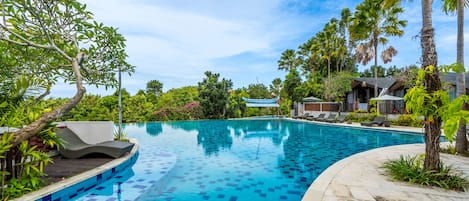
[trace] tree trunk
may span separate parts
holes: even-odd
[[[327,61],[328,63],[328,80],[329,84],[331,80],[331,69],[330,64],[331,66],[330,62],[330,58],[329,57]]]
[[[430,66],[434,66],[432,73],[425,76],[425,83],[427,92],[431,94],[441,88],[441,83],[439,78],[439,74],[437,66],[437,55],[434,40],[434,30],[432,26],[432,0],[422,0],[422,28],[421,35],[422,57],[422,68]],[[441,118],[435,115],[434,119],[425,118],[425,134],[426,152],[424,164],[424,168],[428,170],[439,171],[440,161],[439,150],[440,152],[440,141],[439,141],[441,130]],[[436,106],[441,108],[441,101],[436,101]]]
[[[457,31],[458,32],[457,37],[457,63],[464,66],[464,6],[465,0],[457,0],[457,22],[458,26]],[[459,153],[465,153],[468,149],[468,145],[466,135],[466,121],[462,118],[459,123],[459,126],[456,138],[456,151]],[[465,95],[466,90],[465,83],[465,71],[458,72],[457,83],[457,96]],[[467,110],[467,103],[464,103],[462,110]]]
[[[378,43],[378,37],[375,31],[374,34],[374,40],[373,44],[374,48],[374,76],[375,80],[374,93],[374,97],[377,97],[378,95],[378,70],[377,59],[378,51],[377,53]]]
[[[37,134],[49,123],[54,121],[64,115],[68,113],[75,105],[79,103],[86,91],[85,87],[82,84],[82,77],[80,72],[79,67],[78,61],[80,56],[77,58],[73,58],[71,62],[74,73],[76,77],[76,85],[77,91],[73,98],[65,104],[58,108],[50,112],[43,114],[39,119],[28,125],[22,128],[16,132],[11,145],[16,146],[22,142]]]

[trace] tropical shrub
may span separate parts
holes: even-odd
[[[422,185],[433,186],[440,187],[441,188],[459,191],[465,191],[469,183],[462,175],[459,171],[453,170],[451,166],[447,166],[440,162],[440,170],[441,171],[437,172],[423,168],[424,155],[417,156],[419,157],[402,156],[397,160],[391,160],[386,162],[383,167],[390,176],[394,179]]]
[[[418,127],[422,127],[423,123],[423,120],[413,115],[407,114],[401,114],[403,115],[399,115],[398,119],[394,123],[397,125],[405,126]]]
[[[357,122],[371,121],[377,116],[376,113],[364,113],[360,110],[356,110],[356,111],[350,113],[346,116],[346,120],[351,120]]]

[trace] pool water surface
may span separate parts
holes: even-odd
[[[76,197],[75,200],[86,200],[90,201],[105,200],[163,200],[186,201],[218,200],[237,201],[278,200],[300,200],[311,183],[326,169],[334,163],[353,154],[379,147],[423,142],[423,135],[394,131],[381,131],[367,129],[322,125],[278,119],[266,119],[254,120],[227,120],[164,122],[125,124],[125,132],[129,133],[129,137],[138,139],[140,145],[138,159],[132,168],[120,173],[112,179]],[[157,161],[170,155],[164,153],[171,153],[177,156],[177,161],[171,170],[161,170]],[[162,179],[153,176],[163,171],[169,171]]]

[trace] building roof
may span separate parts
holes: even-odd
[[[257,99],[243,98],[245,97],[241,98],[246,102],[246,106],[249,107],[279,107],[278,100],[279,102],[279,97],[270,99]]]
[[[377,84],[378,88],[388,88],[393,85],[396,81],[394,78],[390,77],[378,77],[378,82]],[[364,83],[367,85],[365,86],[374,87],[375,85],[375,78],[373,77],[360,77],[358,78],[354,78],[354,81],[360,83]]]
[[[456,86],[457,80],[457,73],[452,72],[446,73],[444,73],[440,72],[440,78],[441,80],[450,84]],[[467,73],[465,73],[465,77],[466,83],[465,81],[466,89],[468,89],[469,87],[469,74]]]

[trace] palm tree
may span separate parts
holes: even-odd
[[[338,54],[337,51],[338,44],[337,43],[337,21],[334,17],[325,25],[324,29],[316,34],[316,41],[311,48],[312,50],[312,54],[316,54],[321,56],[319,57],[327,62],[327,66],[328,80],[332,79],[331,78],[331,66],[332,58]]]
[[[434,40],[434,30],[432,24],[432,6],[433,0],[421,0],[422,12],[422,25],[421,36],[422,58],[422,68],[430,66],[434,66],[432,73],[425,76],[425,84],[427,93],[430,94],[441,89],[441,83],[437,66],[437,55]],[[440,157],[439,153],[440,149],[440,142],[439,140],[441,132],[441,117],[436,116],[432,119],[425,118],[425,145],[426,143],[425,151],[424,168],[431,171],[439,172],[440,168]],[[384,0],[382,4],[384,8],[389,8],[401,2],[401,0]],[[441,107],[441,101],[435,102],[436,107]]]
[[[457,38],[457,63],[462,66],[461,72],[458,72],[457,83],[456,88],[457,96],[465,95],[466,90],[465,86],[466,80],[465,81],[464,59],[464,7],[467,7],[469,4],[469,0],[445,0],[443,5],[443,9],[447,14],[450,12],[457,12],[457,33],[458,31]],[[460,121],[458,130],[456,138],[456,151],[460,153],[465,153],[468,149],[468,145],[466,135],[466,122],[463,118]],[[463,109],[468,108],[467,103],[463,104]]]
[[[350,55],[352,52],[355,45],[353,40],[350,37],[350,28],[352,24],[352,14],[349,8],[343,8],[341,12],[341,18],[339,22],[339,36],[344,44],[337,47],[339,48],[340,66],[341,70],[346,68],[346,60]]]
[[[279,61],[278,62],[278,69],[280,70],[284,70],[288,71],[292,69],[296,69],[299,65],[300,64],[296,54],[295,50],[291,49],[288,49],[283,52]]]
[[[356,48],[357,60],[364,65],[365,65],[374,58],[374,66],[377,66],[378,48],[378,44],[385,45],[389,42],[386,37],[393,36],[402,36],[404,33],[402,29],[406,26],[407,21],[398,19],[398,15],[404,12],[402,7],[397,3],[391,4],[385,7],[382,0],[365,0],[357,6],[353,21],[351,28],[351,37],[354,39],[364,41]],[[390,62],[393,56],[397,54],[397,51],[391,46],[383,51],[382,56],[384,63]],[[375,67],[374,75],[375,81],[374,96],[378,95],[377,81],[378,73]]]
[[[304,75],[308,74],[313,75],[315,74],[315,70],[317,63],[319,59],[315,58],[311,51],[311,48],[316,41],[316,37],[311,37],[308,41],[301,45],[300,44],[298,52],[297,52],[300,64],[299,66],[300,66]]]
[[[437,66],[437,55],[434,40],[434,30],[432,24],[432,6],[433,0],[422,0],[422,25],[421,36],[422,58],[422,67],[434,66],[432,73],[425,76],[425,82],[427,93],[431,94],[441,89],[441,83]],[[439,172],[440,168],[440,157],[439,153],[440,149],[440,144],[441,122],[441,117],[436,116],[434,119],[428,119],[425,116],[425,131],[426,153],[424,161],[424,168],[428,170]],[[436,101],[436,107],[441,107],[441,101]]]

